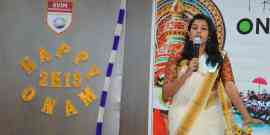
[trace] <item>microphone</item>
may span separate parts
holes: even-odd
[[[199,58],[199,50],[201,42],[201,40],[199,36],[195,36],[197,37],[194,37],[193,41],[193,45],[194,53],[193,58]],[[198,71],[198,68],[194,70],[194,72]]]
[[[195,58],[199,58],[199,50],[201,42],[201,40],[199,36],[195,36],[197,37],[194,37],[193,42],[194,53],[193,57]]]

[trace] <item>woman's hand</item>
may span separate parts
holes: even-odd
[[[189,64],[188,68],[188,72],[193,72],[198,70],[199,66],[199,59],[197,58],[192,58]]]
[[[248,127],[249,124],[264,124],[264,122],[262,120],[253,118],[248,118],[250,119],[244,119],[243,123],[243,127]]]

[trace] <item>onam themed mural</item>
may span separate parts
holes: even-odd
[[[152,54],[153,64],[150,68],[153,69],[153,81],[149,91],[153,97],[149,97],[151,112],[149,112],[150,129],[150,133],[154,135],[188,135],[208,133],[207,129],[217,129],[221,131],[210,131],[208,132],[230,135],[266,135],[270,133],[270,91],[269,82],[270,76],[269,72],[270,66],[268,59],[270,54],[266,51],[270,49],[269,42],[269,25],[270,1],[266,0],[237,0],[239,1],[228,0],[224,1],[220,0],[153,0],[153,26],[152,47],[154,54]],[[198,14],[202,14],[211,20],[216,30],[216,35],[218,48],[224,60],[219,71],[223,84],[213,88],[209,86],[209,89],[218,89],[215,96],[209,92],[209,97],[204,90],[211,84],[211,78],[194,92],[190,92],[189,95],[193,95],[189,103],[187,92],[179,92],[188,89],[196,89],[194,82],[190,83],[189,88],[187,83],[197,74],[192,72],[191,78],[177,83],[183,83],[175,94],[166,100],[167,89],[171,90],[174,86],[170,85],[177,77],[181,76],[181,68],[187,62],[181,62],[185,54],[185,46],[190,35],[189,31],[193,29],[193,25],[189,30],[188,25],[193,23],[193,17]],[[203,117],[206,113],[208,106],[211,110],[213,98],[218,109],[216,111],[220,110],[220,116],[215,116]],[[228,80],[229,77],[234,84],[238,100],[231,96],[229,88],[224,80]],[[222,120],[223,126],[213,126],[217,125],[211,117]],[[202,66],[209,71],[203,74],[212,74],[208,66]],[[200,89],[205,98],[199,98]],[[177,110],[175,106],[181,106],[183,104],[183,108]],[[243,119],[248,112],[249,120]],[[192,81],[199,82],[198,76]],[[210,35],[207,41],[212,39]],[[170,68],[172,64],[177,66]],[[209,24],[207,28],[210,32]],[[202,109],[204,105],[207,109]],[[199,73],[201,69],[199,64]],[[184,102],[188,102],[186,106]]]
[[[65,69],[61,71],[55,71],[54,67],[57,68],[57,63],[63,61],[65,56],[68,56],[73,51],[71,45],[62,41],[55,50],[43,48],[39,48],[38,52],[39,56],[39,62],[35,62],[30,56],[26,56],[22,58],[19,64],[21,68],[25,73],[27,79],[34,80],[38,80],[38,84],[29,84],[23,89],[21,93],[21,97],[22,101],[27,102],[31,102],[36,96],[36,90],[45,91],[43,90],[66,91],[79,91],[75,95],[87,107],[91,105],[97,98],[96,94],[93,92],[92,88],[88,85],[87,81],[101,75],[102,73],[101,69],[95,64],[88,68],[79,68],[86,62],[91,58],[89,53],[85,50],[79,50],[79,52],[73,52],[76,55],[69,57],[72,59],[68,65],[73,65],[73,67],[65,67]],[[107,97],[110,87],[111,78],[113,70],[114,63],[116,59],[116,55],[120,44],[120,37],[122,32],[125,14],[125,0],[121,0],[120,7],[118,13],[117,20],[116,18],[117,24],[115,27],[114,37],[112,45],[112,50],[110,56],[109,62],[107,66],[104,87],[101,93],[99,113],[97,118],[96,133],[98,135],[102,135],[102,129],[105,106],[107,101]],[[73,1],[53,0],[48,0],[48,4],[47,23],[52,30],[58,35],[64,32],[68,28],[71,23]],[[47,95],[44,98],[43,102],[41,106],[41,112],[51,116],[54,112],[57,104],[57,99],[51,97]],[[74,116],[79,114],[79,111],[73,103],[71,99],[66,99],[64,108],[63,113],[66,117]],[[45,64],[50,65],[52,63],[53,67],[48,65],[48,70],[42,66]],[[56,53],[53,54],[47,50],[51,50]]]
[[[101,70],[94,63],[91,68],[84,73],[79,71],[81,69],[75,69],[71,67],[68,71],[56,71],[52,69],[54,68],[48,67],[47,70],[44,66],[44,64],[50,65],[51,63],[56,64],[62,60],[64,60],[64,55],[68,55],[72,51],[71,46],[66,43],[61,43],[55,50],[56,54],[54,55],[47,51],[48,49],[43,48],[39,48],[39,52],[35,52],[39,54],[39,62],[35,62],[30,56],[26,56],[21,60],[19,64],[21,68],[25,73],[27,79],[32,80],[38,80],[36,84],[27,84],[25,88],[21,91],[21,97],[24,102],[28,102],[33,101],[36,96],[36,89],[46,91],[46,90],[63,91],[80,91],[76,94],[85,106],[89,106],[92,102],[96,100],[96,96],[91,88],[87,84],[87,80],[89,80],[96,76],[98,76],[101,74]],[[53,98],[48,95],[45,96],[43,104],[40,111],[51,116],[54,112],[55,108],[57,104],[57,100]],[[89,53],[83,50],[76,54],[73,58],[72,62],[74,66],[79,66],[89,59]],[[72,116],[78,114],[77,110],[70,99],[65,100],[65,108],[64,112],[65,116]]]
[[[27,80],[39,80],[34,83],[30,81],[26,84],[25,88],[22,89],[21,96],[22,101],[27,102],[33,101],[37,97],[41,97],[35,94],[37,90],[45,91],[47,90],[58,91],[78,91],[73,95],[77,96],[86,107],[90,106],[97,98],[91,87],[87,85],[87,81],[93,78],[93,77],[101,75],[102,71],[94,64],[87,69],[83,67],[84,72],[80,67],[86,62],[90,59],[90,54],[86,50],[82,49],[77,52],[73,52],[72,46],[64,41],[58,45],[52,45],[58,47],[50,48],[40,48],[36,51],[34,56],[39,56],[38,62],[32,58],[33,54],[30,54],[30,56],[25,56],[20,60],[19,65],[24,73]],[[47,17],[46,21],[48,25],[57,35],[64,32],[68,28],[71,23],[72,19],[72,8],[74,5],[72,0],[68,1],[58,0],[48,0],[47,5],[48,9],[46,13]],[[57,103],[57,99],[48,95],[44,95],[43,102],[41,106],[41,112],[50,115],[54,114]],[[63,113],[67,117],[78,115],[78,110],[73,103],[71,99],[66,99],[64,108]],[[69,60],[64,58],[68,56],[71,59],[70,63],[71,67],[60,70],[57,70],[57,64],[64,60]],[[73,56],[69,56],[70,54],[74,54]]]

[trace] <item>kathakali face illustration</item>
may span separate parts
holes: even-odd
[[[187,25],[194,15],[199,14],[203,14],[211,18],[216,28],[218,41],[220,48],[223,49],[225,42],[225,27],[223,18],[218,8],[213,1],[209,0],[157,0],[155,6],[156,4],[155,19],[155,61],[155,78],[160,78],[160,79],[164,78],[164,71],[165,65],[169,58],[175,58],[179,57],[180,53],[183,48],[187,32]]]

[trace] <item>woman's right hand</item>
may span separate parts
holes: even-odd
[[[186,78],[187,78],[191,76],[194,71],[195,73],[198,69],[199,61],[198,63],[198,58],[193,58],[193,59],[189,61],[187,68],[187,69],[184,74],[181,75],[177,75],[180,76],[182,76],[183,75],[185,79]]]
[[[197,58],[192,58],[190,62],[189,61],[188,72],[196,72],[198,70],[199,66],[199,59]]]

